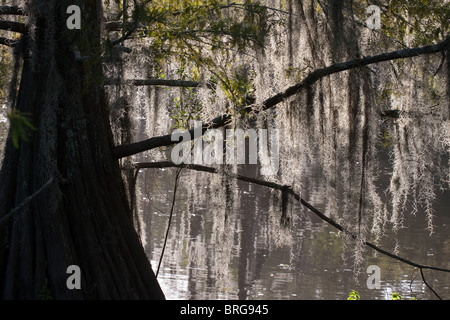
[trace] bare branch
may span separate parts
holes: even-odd
[[[312,85],[323,77],[344,71],[356,68],[364,67],[371,64],[398,59],[410,58],[421,55],[438,53],[447,50],[450,44],[450,35],[445,40],[437,44],[394,51],[373,56],[366,57],[332,65],[324,68],[318,69],[309,74],[304,80],[269,98],[258,104],[253,104],[249,105],[244,108],[245,113],[256,114],[269,109],[284,101],[298,93],[303,89]],[[153,137],[149,139],[126,145],[119,145],[114,148],[114,154],[117,159],[125,157],[155,148],[167,146],[178,143],[171,140],[171,135],[164,135],[166,136]],[[231,119],[231,114],[224,114],[214,119],[210,122],[202,126],[203,133],[209,128],[217,128],[228,124]],[[192,140],[194,136],[194,128],[189,130]]]
[[[119,44],[118,44],[113,47],[117,48],[120,51],[127,53],[131,53],[132,51],[132,49],[124,46],[125,45]]]
[[[211,89],[215,88],[213,83],[207,82],[206,83],[188,80],[180,80],[162,79],[156,78],[146,79],[142,79],[122,80],[118,78],[110,78],[104,80],[104,85],[119,85],[120,83],[124,83],[129,85],[140,86],[153,86],[160,85],[158,86],[181,87],[200,87],[205,86]]]
[[[7,39],[9,38],[0,37],[0,44],[3,45],[10,47],[15,47],[17,43],[17,40]]]
[[[419,268],[420,270],[421,276],[424,283],[435,295],[439,300],[443,300],[442,299],[432,287],[428,284],[426,280],[423,272],[423,268]]]
[[[109,21],[104,23],[104,29],[109,32],[119,31],[122,29],[123,25],[124,24],[120,21]]]
[[[73,54],[74,52],[75,60],[79,62],[86,60],[90,58],[89,56],[81,56],[81,54],[78,47],[75,44],[72,48]]]
[[[9,15],[25,15],[24,10],[21,8],[17,6],[0,6],[0,14]]]
[[[25,24],[17,22],[10,21],[0,20],[0,29],[19,33],[26,34],[28,31],[25,25]]]
[[[137,23],[133,23],[128,31],[123,33],[123,35],[119,38],[109,42],[113,45],[117,45],[120,44],[131,37],[131,36],[136,30],[138,26]],[[126,29],[122,29],[123,32]]]

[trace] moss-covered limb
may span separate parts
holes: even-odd
[[[438,53],[448,50],[450,43],[450,35],[445,40],[437,44],[394,51],[390,52],[334,64],[324,68],[316,69],[300,82],[275,95],[272,96],[260,103],[248,105],[244,108],[244,112],[248,114],[257,114],[273,107],[293,96],[305,88],[309,87],[320,79],[333,74],[352,69],[364,67],[373,64],[392,60],[410,58],[422,55]],[[168,146],[178,142],[171,141],[171,134],[155,137],[149,139],[126,145],[119,145],[114,148],[114,154],[117,159],[121,158],[159,147]],[[217,117],[203,126],[203,132],[208,128],[216,128],[224,126],[231,120],[231,114],[225,114]],[[194,129],[189,130],[192,138],[194,135]]]

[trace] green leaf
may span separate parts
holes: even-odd
[[[349,300],[360,300],[360,297],[358,292],[354,290],[352,290],[349,294],[348,298],[346,299]]]
[[[401,300],[401,298],[402,298],[400,294],[393,292],[391,298],[391,300]]]
[[[37,130],[31,122],[31,114],[22,112],[14,109],[8,113],[7,116],[10,122],[10,133],[11,139],[15,148],[19,148],[19,144],[20,140],[28,141],[27,128],[33,130],[33,131]]]

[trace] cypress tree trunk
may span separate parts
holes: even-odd
[[[8,141],[0,177],[0,289],[3,299],[37,299],[42,298],[67,299],[163,299],[164,297],[133,226],[131,211],[127,201],[118,163],[112,156],[112,138],[108,108],[101,83],[102,77],[100,31],[102,15],[102,1],[31,0],[29,15],[34,26],[32,35],[24,36],[23,65],[15,106],[17,110],[31,113],[37,131],[29,131],[29,142],[22,141],[18,150]],[[81,30],[68,30],[66,26],[66,8],[73,4],[80,5],[83,17]],[[66,282],[69,276],[66,269],[71,265],[78,265],[81,271],[81,289],[68,289]],[[76,44],[82,55],[88,55],[89,59],[77,62],[72,49]]]

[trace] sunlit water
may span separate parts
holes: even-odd
[[[183,170],[182,176],[167,245],[158,278],[167,299],[322,299],[345,300],[351,290],[357,290],[362,299],[390,299],[392,292],[399,293],[403,299],[437,299],[423,283],[419,270],[396,260],[379,254],[370,248],[365,248],[363,261],[356,276],[351,257],[351,247],[343,259],[343,241],[338,231],[299,205],[294,209],[289,233],[292,238],[288,244],[279,243],[270,226],[269,200],[271,192],[262,187],[239,182],[240,203],[235,216],[230,213],[229,219],[235,219],[229,230],[225,230],[228,242],[213,241],[215,207],[209,201],[212,191],[210,186],[202,184],[190,185],[185,181],[208,181],[209,174]],[[448,233],[450,222],[450,200],[447,192],[441,195],[435,209],[435,229],[431,237],[426,228],[426,217],[419,212],[416,216],[405,215],[404,226],[396,235],[388,233],[377,243],[380,247],[417,263],[450,269],[450,244]],[[145,178],[146,184],[141,190],[144,201],[142,212],[146,223],[147,253],[156,272],[164,241],[173,193],[174,173],[172,169],[148,169],[140,176]],[[443,299],[450,299],[450,274],[441,272],[424,270],[426,280]],[[378,265],[381,270],[381,289],[368,289],[366,282],[369,276],[366,272],[368,265]],[[322,189],[312,183],[307,194],[302,195],[306,200],[323,198]],[[193,201],[191,196],[199,192],[201,201]],[[311,203],[322,210],[322,203]]]

